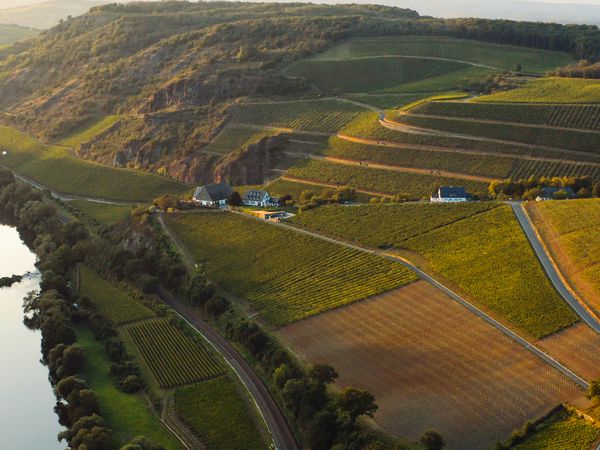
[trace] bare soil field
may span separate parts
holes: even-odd
[[[297,354],[311,362],[326,362],[332,364],[340,374],[338,386],[356,386],[370,390],[376,397],[379,409],[375,417],[378,424],[387,431],[415,440],[427,429],[435,429],[445,437],[449,448],[460,450],[490,448],[528,420],[541,415],[558,403],[581,396],[583,392],[571,381],[426,282],[419,281],[408,286],[368,300],[341,308],[283,327],[278,333]]]
[[[582,321],[572,326],[540,340],[535,344],[554,358],[586,380],[592,380],[600,377],[600,335]]]

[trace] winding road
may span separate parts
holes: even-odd
[[[509,202],[515,215],[526,235],[536,255],[548,277],[555,288],[561,296],[581,318],[584,322],[597,332],[600,332],[600,323],[596,317],[574,296],[556,267],[547,253],[543,243],[541,241],[528,215],[524,210],[522,202]]]

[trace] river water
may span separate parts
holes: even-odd
[[[55,400],[48,378],[48,369],[40,362],[41,354],[40,347],[41,335],[39,331],[29,330],[23,323],[22,300],[28,292],[37,289],[39,284],[39,275],[36,271],[34,265],[36,258],[24,244],[14,228],[0,224],[0,277],[32,271],[35,275],[7,288],[0,288],[0,449],[21,450],[57,450],[66,448],[66,443],[60,444],[57,440],[57,435],[61,429],[56,415],[53,410]]]

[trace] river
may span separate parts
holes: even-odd
[[[56,415],[53,411],[55,400],[48,378],[48,369],[40,362],[41,354],[40,346],[41,336],[39,331],[29,330],[23,323],[23,314],[22,305],[24,296],[30,291],[38,289],[39,275],[34,266],[36,260],[35,256],[24,244],[14,228],[0,224],[0,277],[32,271],[35,275],[9,287],[0,288],[0,448],[15,450],[57,450],[66,448],[66,443],[57,442],[57,435],[61,429]]]

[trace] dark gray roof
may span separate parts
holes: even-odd
[[[438,188],[438,192],[439,198],[467,198],[468,195],[464,187],[443,186]]]
[[[211,201],[215,202],[227,199],[227,198],[232,191],[232,188],[226,183],[220,183],[218,184],[209,184],[197,188],[194,194],[194,199],[198,201]]]
[[[270,197],[267,191],[259,190],[249,190],[244,194],[243,199],[245,201],[264,201],[268,198]]]

